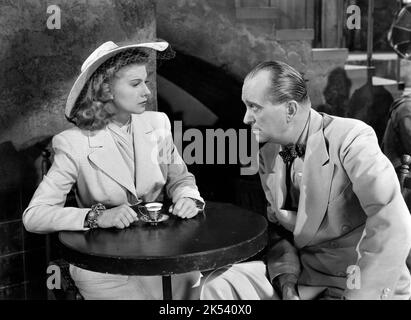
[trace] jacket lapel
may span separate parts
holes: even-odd
[[[165,133],[163,132],[156,132],[144,114],[133,115],[133,122],[132,120],[134,139],[134,143],[136,162],[136,191],[138,196],[148,195],[153,190],[153,186],[157,184],[160,185],[164,185],[165,180],[161,171],[158,159],[159,152],[158,147],[158,141],[160,133]]]
[[[136,192],[133,181],[133,177],[130,177],[129,170],[124,162],[120,153],[111,135],[106,128],[93,133],[89,132],[89,145],[92,150],[88,156],[89,160],[99,168],[106,174],[129,191],[136,197]]]
[[[277,159],[276,159],[274,168],[273,187],[275,202],[275,210],[279,210],[283,207],[286,195],[285,176],[285,166],[281,156],[277,155]]]
[[[323,219],[327,209],[334,166],[330,162],[328,150],[324,135],[324,120],[322,116],[312,109],[308,138],[303,167],[303,176],[301,184],[298,211],[296,223],[294,231],[294,239],[297,246],[302,247],[309,243],[319,228]]]

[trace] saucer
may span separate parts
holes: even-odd
[[[158,223],[163,222],[169,219],[169,216],[165,214],[164,214],[157,220],[151,220],[149,217],[141,215],[143,216],[139,217],[140,220],[146,223],[149,223],[154,225]]]

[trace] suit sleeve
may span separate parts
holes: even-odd
[[[201,197],[197,187],[194,175],[187,171],[187,167],[174,144],[171,133],[171,124],[166,114],[162,113],[164,115],[165,127],[165,136],[161,148],[165,152],[167,160],[166,162],[167,168],[167,173],[166,190],[168,197],[172,199],[173,203],[176,203],[179,199],[187,197],[197,200],[201,203],[200,209],[204,209],[205,203],[203,198]]]
[[[44,177],[34,194],[31,201],[23,214],[22,220],[27,231],[38,233],[46,233],[64,230],[87,230],[84,226],[84,221],[87,213],[90,209],[68,207],[64,207],[67,195],[76,181],[78,174],[78,165],[73,155],[73,151],[65,137],[61,135],[58,135],[53,138],[52,144],[55,154],[53,163],[47,174]]]
[[[268,201],[267,208],[267,217],[270,222],[268,227],[269,239],[267,255],[267,265],[270,283],[272,283],[275,278],[282,274],[291,274],[295,276],[294,278],[298,279],[300,272],[300,263],[297,249],[296,249],[292,243],[292,233],[283,228],[275,217],[274,211],[272,207],[274,200],[271,192],[266,184],[267,178],[267,171],[264,162],[264,158],[260,155],[260,165],[259,174],[264,192]]]
[[[361,123],[352,129],[345,138],[340,151],[341,161],[352,183],[353,190],[357,196],[363,209],[367,216],[365,227],[365,233],[359,243],[357,249],[359,256],[357,263],[360,273],[360,289],[346,289],[344,297],[348,299],[381,299],[383,294],[388,300],[392,295],[398,280],[405,265],[405,261],[411,247],[411,220],[410,215],[400,191],[399,183],[393,167],[388,159],[380,150],[376,136],[372,128]]]

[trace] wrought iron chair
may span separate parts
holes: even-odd
[[[400,183],[401,191],[406,201],[411,198],[411,179],[410,172],[411,156],[406,154],[401,157],[401,166],[399,170],[398,176]],[[410,271],[411,271],[411,251],[407,259],[407,265]],[[409,206],[408,202],[407,205]]]
[[[401,190],[404,193],[407,189],[411,189],[411,181],[410,172],[411,156],[409,155],[403,155],[401,159],[401,166],[399,170],[398,177],[400,182]]]
[[[52,251],[53,245],[58,239],[54,239],[55,235],[46,234],[46,260],[48,266],[52,265],[56,265],[59,269],[61,273],[61,289],[56,289],[48,290],[47,296],[49,300],[84,300],[70,275],[69,268],[69,263],[62,258],[52,259]],[[46,175],[51,165],[50,157],[51,155],[50,151],[46,148],[42,152],[42,159],[41,166],[42,176]],[[73,205],[75,202],[75,188],[73,188],[67,196],[66,205]]]

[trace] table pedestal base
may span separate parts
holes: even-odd
[[[162,277],[163,297],[163,300],[172,300],[172,291],[171,280],[171,276],[167,275],[163,276]]]

